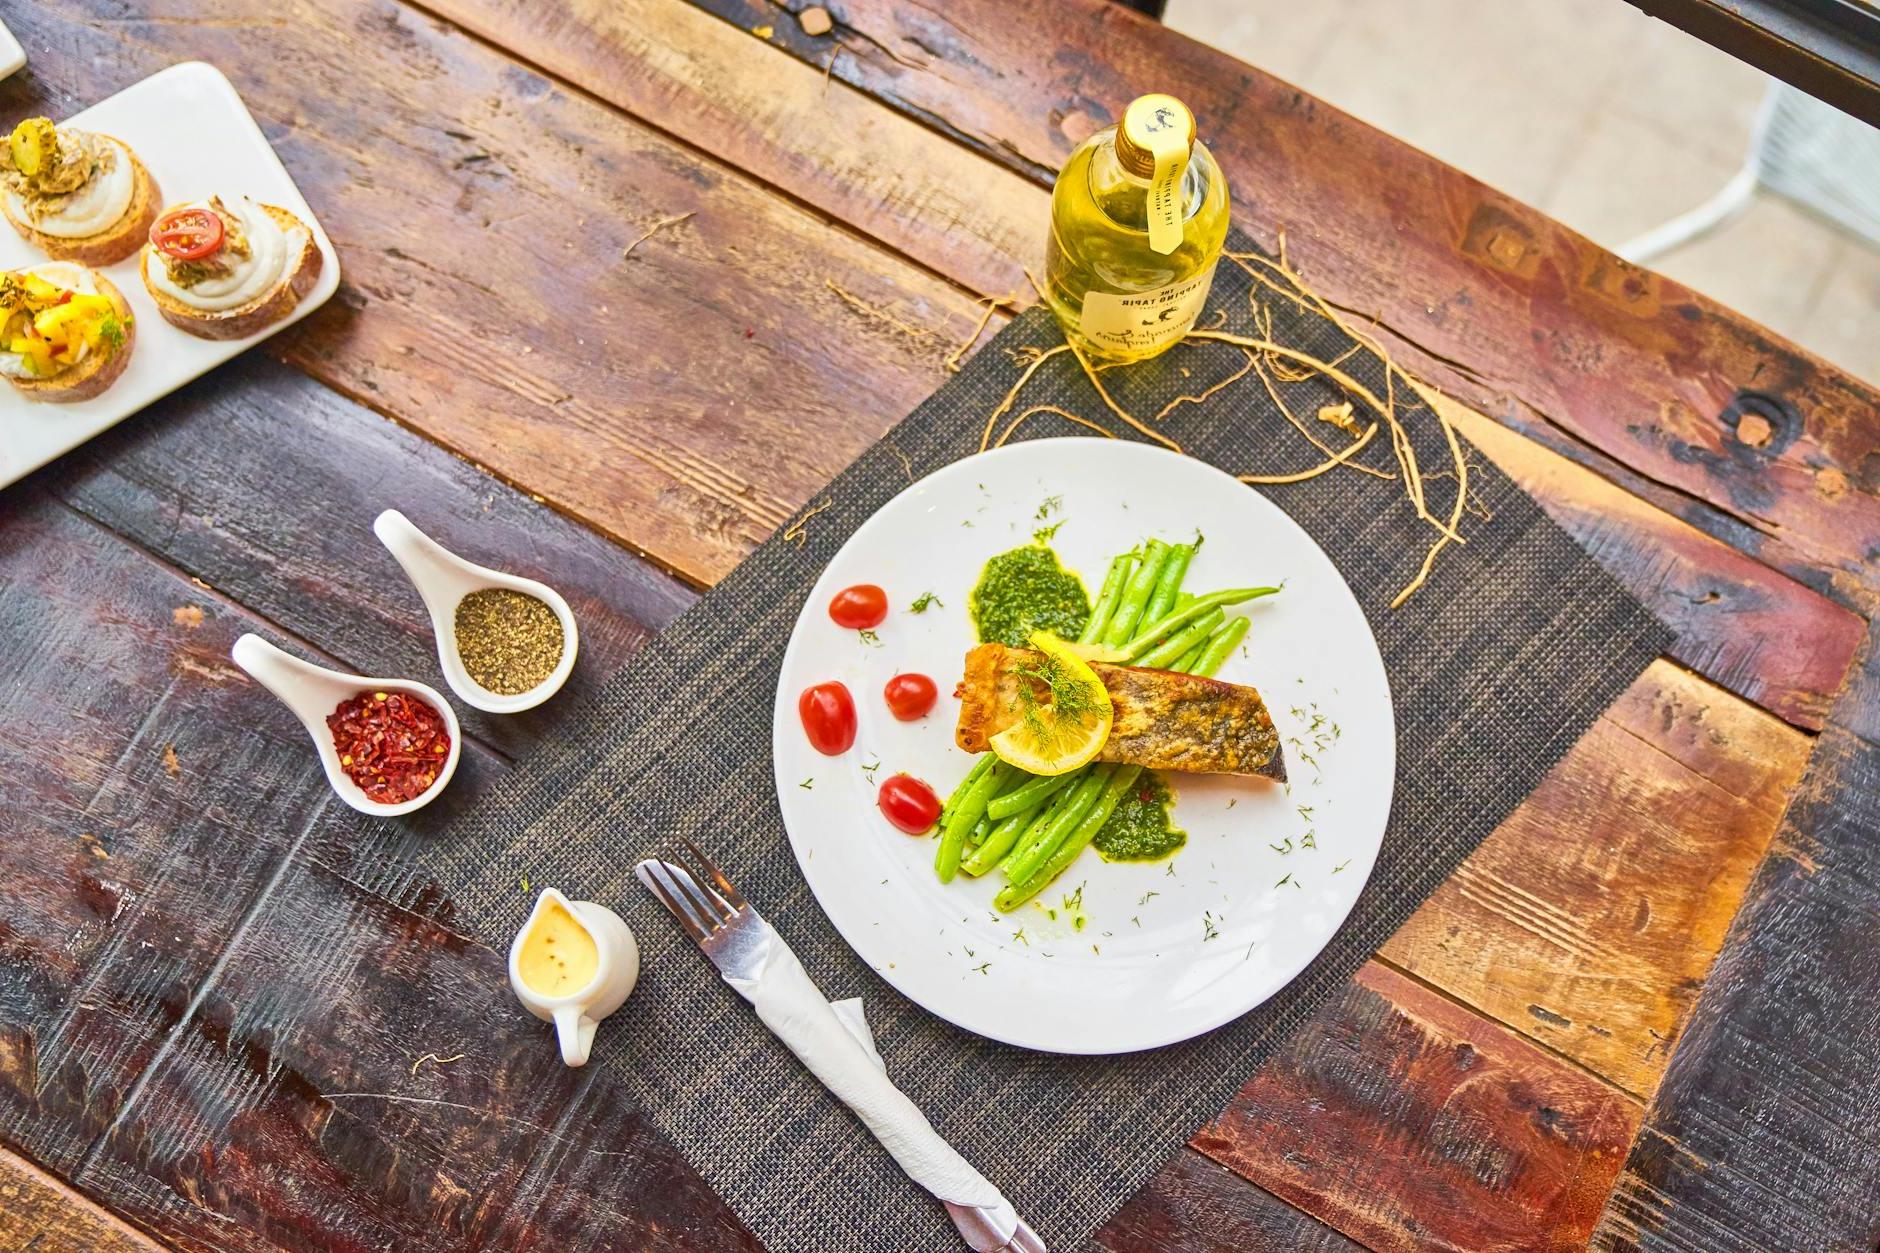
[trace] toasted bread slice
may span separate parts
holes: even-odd
[[[172,325],[201,338],[220,340],[246,338],[287,317],[313,289],[323,266],[323,258],[310,228],[287,209],[264,204],[260,205],[285,232],[298,228],[306,232],[306,243],[298,257],[291,258],[277,286],[247,304],[229,310],[207,311],[192,308],[159,289],[151,281],[152,250],[146,246],[141,265],[144,284],[163,318]]]
[[[101,394],[119,378],[127,366],[135,344],[136,327],[132,311],[121,291],[102,274],[92,273],[97,292],[110,300],[122,324],[124,339],[119,348],[88,353],[77,365],[56,375],[40,379],[24,379],[8,377],[7,381],[31,400],[55,403],[72,403],[91,399]]]
[[[129,257],[144,243],[161,204],[160,192],[153,177],[129,146],[114,140],[130,157],[133,173],[133,191],[130,203],[122,217],[105,231],[89,236],[69,238],[46,234],[14,215],[10,196],[0,196],[0,207],[22,237],[55,260],[72,261],[94,268],[110,265]]]

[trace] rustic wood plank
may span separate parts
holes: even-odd
[[[408,580],[369,530],[381,509],[398,507],[436,538],[472,559],[551,582],[569,601],[582,631],[571,691],[592,688],[697,597],[691,589],[603,538],[538,506],[476,467],[279,364],[253,354],[225,367],[50,468],[35,480],[72,506],[301,639],[316,640],[326,652],[356,672],[414,677],[444,689],[428,619]],[[554,733],[574,703],[555,701],[521,715],[491,716],[462,706],[460,714],[471,733],[513,756]]]
[[[1287,230],[1293,259],[1330,298],[1369,317],[1418,363],[1425,377],[1499,419],[1541,421],[1760,533],[1801,567],[1856,579],[1880,544],[1880,392],[1683,285],[1626,263],[1566,227],[1265,73],[1105,0],[1072,0],[1019,12],[1000,0],[956,0],[942,10],[881,0],[850,0],[834,33],[818,40],[778,17],[771,0],[696,0],[738,27],[773,29],[772,42],[820,68],[839,44],[832,74],[1042,183],[1073,146],[1141,91],[1160,85],[1183,92],[1216,156],[1238,177],[1235,220],[1271,248]],[[1042,59],[1014,30],[1049,29],[1053,55]]]
[[[38,1253],[155,1253],[161,1246],[71,1189],[68,1185],[15,1154],[0,1147],[0,1248]]]
[[[1687,1250],[1721,1253],[1779,1248],[1872,1249],[1880,1239],[1880,964],[1873,960],[1880,904],[1880,746],[1831,725],[1727,942],[1651,1106],[1594,1238],[1595,1248]]]
[[[88,14],[116,10],[97,0],[61,9],[38,5],[20,14],[16,33],[35,48],[33,72],[0,84],[0,111],[11,116],[100,96],[186,54],[226,65],[341,250],[346,281],[335,303],[270,344],[269,351],[461,451],[694,581],[712,582],[945,376],[941,360],[975,320],[971,296],[772,193],[744,175],[523,68],[483,43],[405,8],[373,0],[176,2],[162,21],[90,22]],[[691,214],[636,244],[654,223]],[[253,56],[257,28],[265,32],[268,57]],[[348,124],[327,125],[342,99]]]
[[[826,60],[810,65],[681,0],[575,0],[547,7],[526,0],[431,0],[423,6],[503,47],[508,51],[780,189],[976,292],[1031,298],[1023,267],[1042,257],[1048,193],[1034,181],[989,160],[920,121],[891,109],[824,70],[827,56],[840,53],[834,40],[820,42]],[[763,20],[775,27],[794,26],[793,16],[777,10]]]
[[[1241,1090],[1222,1117],[1194,1138],[1196,1148],[1373,1249],[1457,1248],[1475,1251],[1582,1248],[1638,1123],[1638,1105],[1607,1085],[1393,970],[1373,961]]]
[[[1667,662],[1657,662],[1576,745],[1567,761],[1550,775],[1381,950],[1384,958],[1642,1097],[1651,1093],[1778,822],[1784,801],[1807,760],[1811,740]]]
[[[1363,1247],[1313,1217],[1279,1199],[1193,1149],[1184,1149],[1175,1156],[1091,1238],[1093,1247],[1108,1253],[1357,1253]]]
[[[1044,188],[969,154],[920,122],[882,111],[859,91],[737,28],[712,19],[680,0],[583,1],[551,10],[513,0],[433,0],[432,8],[683,139],[702,146],[988,297],[1028,291],[1022,267],[1038,263],[1049,202]],[[1491,458],[1512,474],[1681,636],[1675,656],[1713,679],[1808,728],[1817,729],[1854,653],[1860,618],[1660,508],[1647,505],[1609,481],[1449,399],[1448,409]],[[792,46],[788,18],[772,13],[777,43]],[[834,54],[839,44],[826,39],[817,45]]]

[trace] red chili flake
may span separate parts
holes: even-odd
[[[744,338],[747,340],[754,338],[755,332],[754,328],[747,328],[744,333]]]
[[[364,692],[341,703],[326,720],[343,769],[371,801],[383,804],[397,804],[417,798],[432,787],[448,755],[451,743],[441,715],[427,703],[402,692]]]

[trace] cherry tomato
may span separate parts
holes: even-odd
[[[854,703],[846,686],[840,682],[826,682],[805,689],[799,699],[799,713],[810,743],[818,752],[830,756],[839,756],[853,746],[857,733],[857,717]]]
[[[884,688],[884,699],[894,717],[902,721],[914,721],[926,716],[933,708],[937,699],[937,687],[930,677],[918,673],[901,673],[890,678]]]
[[[850,629],[861,630],[875,627],[885,620],[888,610],[887,595],[881,587],[870,584],[860,584],[843,589],[832,599],[829,609],[830,615],[837,625]]]
[[[159,251],[175,259],[185,261],[198,260],[213,254],[224,242],[225,228],[219,216],[207,208],[187,207],[166,213],[153,223],[149,232],[150,243]]]
[[[878,806],[886,819],[899,830],[910,835],[921,835],[930,830],[938,819],[942,806],[940,800],[930,786],[913,776],[904,773],[892,775],[881,783],[878,793]]]

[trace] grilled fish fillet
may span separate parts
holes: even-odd
[[[1093,663],[1091,667],[1106,687],[1113,705],[1113,730],[1096,760],[1174,771],[1262,776],[1284,782],[1286,773],[1280,739],[1260,694],[1253,688],[1170,671]],[[956,742],[969,753],[988,751],[990,738],[1019,721],[1018,683],[1031,681],[1016,673],[1019,666],[1034,667],[1044,660],[1041,653],[988,642],[967,653]]]

